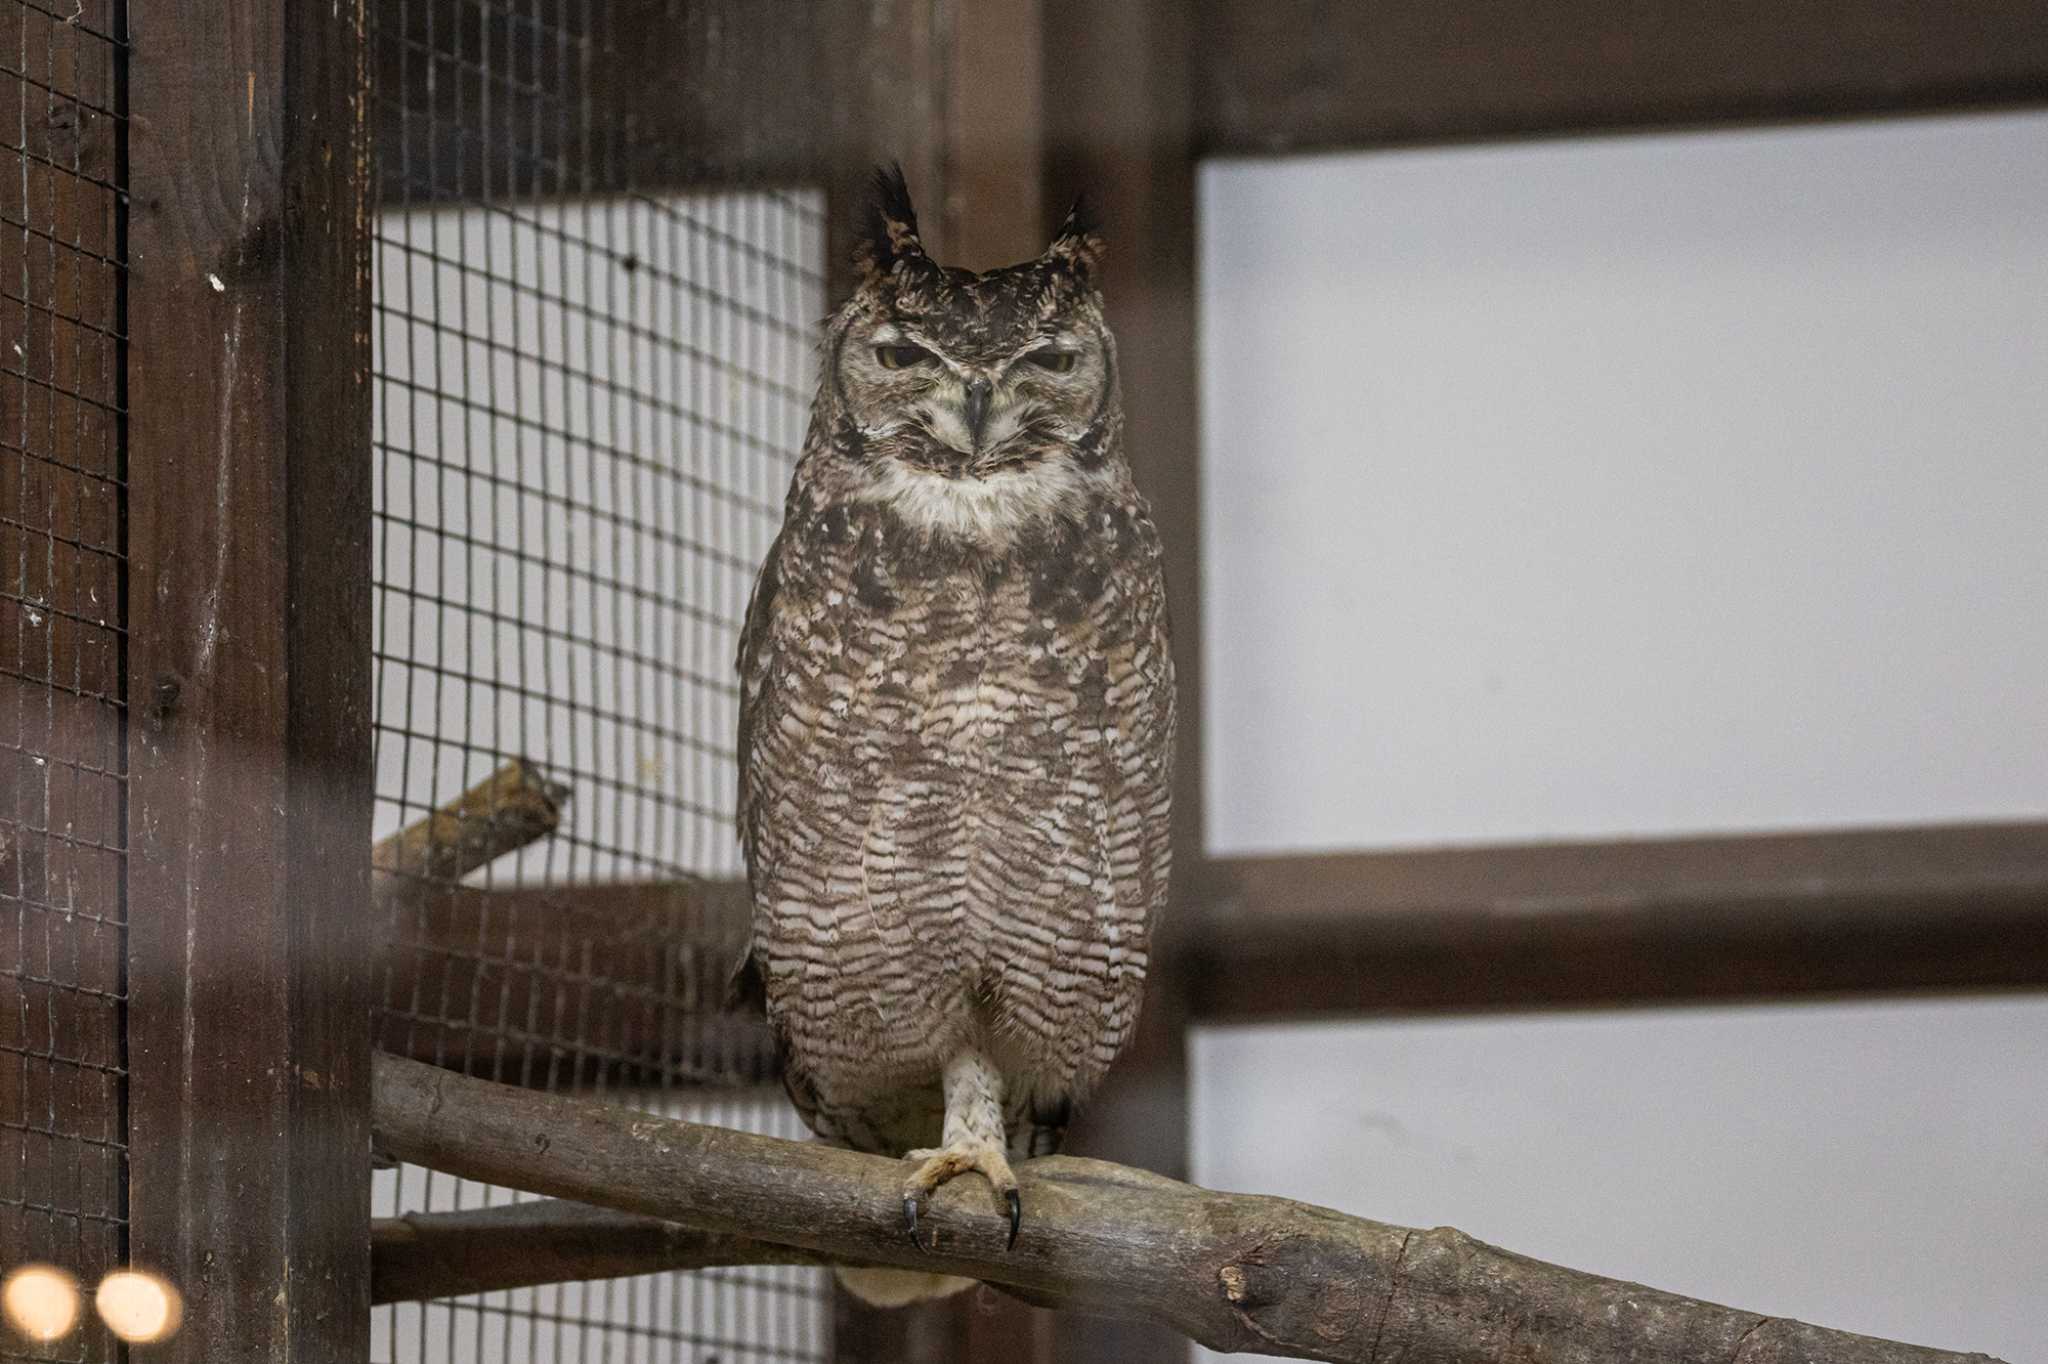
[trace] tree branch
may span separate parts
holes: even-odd
[[[451,884],[494,860],[551,834],[558,826],[569,788],[547,780],[535,764],[522,759],[508,762],[483,781],[437,811],[372,845],[373,885],[381,898],[402,893],[404,885]]]
[[[1273,1197],[1215,1193],[1126,1167],[1065,1156],[1035,1160],[1020,1168],[1026,1223],[1015,1251],[1004,1253],[1007,1223],[985,1183],[966,1177],[941,1189],[926,1220],[932,1251],[917,1251],[901,1230],[901,1165],[883,1158],[651,1116],[611,1105],[497,1085],[382,1054],[374,1069],[373,1127],[380,1145],[399,1157],[461,1176],[683,1223],[701,1231],[791,1245],[846,1261],[896,1265],[983,1278],[1079,1310],[1160,1321],[1213,1348],[1333,1361],[1469,1364],[1508,1357],[1530,1364],[1959,1364],[1987,1359],[1856,1336],[1744,1312],[1541,1263],[1482,1244],[1452,1229],[1407,1230]]]

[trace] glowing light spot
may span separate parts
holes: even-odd
[[[80,1315],[80,1297],[76,1281],[62,1270],[50,1266],[31,1264],[11,1272],[0,1287],[0,1310],[12,1327],[33,1342],[53,1342],[72,1331]]]
[[[167,1339],[176,1333],[182,1320],[182,1301],[176,1289],[158,1277],[138,1271],[124,1271],[111,1274],[102,1281],[95,1296],[95,1307],[108,1328],[122,1340],[131,1343],[148,1343]]]

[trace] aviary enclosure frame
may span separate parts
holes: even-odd
[[[839,291],[851,192],[877,159],[902,159],[944,255],[979,265],[1032,252],[1069,192],[1087,186],[1114,230],[1109,275],[1137,463],[1169,547],[1185,716],[1201,716],[1191,191],[1198,156],[2048,102],[2048,27],[2028,0],[1978,5],[1967,28],[1911,1],[1463,7],[1455,41],[1426,0],[1344,8],[1235,0],[877,0],[807,6],[651,0],[377,0],[279,5],[243,0],[0,0],[0,121],[13,123],[0,211],[0,581],[0,1246],[95,1273],[132,1259],[184,1286],[189,1312],[163,1360],[368,1359],[372,1280],[369,1067],[372,1042],[479,1065],[449,1038],[507,1031],[467,1008],[490,969],[497,1000],[621,999],[606,1036],[663,1042],[584,1046],[557,1078],[637,1088],[678,1056],[719,1056],[726,1081],[763,1065],[758,1037],[722,1030],[702,1008],[706,964],[744,908],[728,883],[691,881],[633,895],[448,885],[483,853],[447,838],[371,851],[376,741],[372,266],[380,211],[508,195],[525,203],[808,188],[815,196],[824,293]],[[1212,862],[1201,855],[1201,734],[1189,726],[1179,781],[1177,928],[1137,1047],[1075,1141],[1086,1152],[1185,1175],[1184,1029],[1196,1020],[2048,985],[2048,826],[2016,826]],[[1177,1359],[1185,1343],[1143,1324],[1060,1316],[991,1296],[886,1316],[835,1304],[833,1358]],[[470,974],[463,1013],[391,1027],[393,884],[442,881],[413,922]],[[546,934],[559,969],[513,983],[488,934],[516,923]],[[111,1360],[122,1347],[88,1331],[55,1357]],[[542,767],[521,808],[548,826],[547,753]],[[490,826],[503,851],[527,837],[509,815]],[[706,949],[678,967],[674,940]]]

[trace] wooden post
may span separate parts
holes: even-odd
[[[131,633],[129,637],[131,1238],[133,1261],[168,1277],[185,1296],[184,1329],[149,1357],[169,1361],[362,1360],[368,1351],[369,847],[370,619],[366,73],[362,2],[278,5],[267,0],[152,0],[131,5],[128,420]]]
[[[1077,191],[1086,190],[1100,210],[1109,247],[1105,268],[1106,301],[1118,339],[1128,425],[1126,443],[1138,485],[1150,501],[1165,544],[1180,715],[1174,803],[1174,896],[1151,972],[1138,1035],[1072,1133],[1069,1150],[1185,1179],[1188,1175],[1186,980],[1180,961],[1189,917],[1203,895],[1201,614],[1198,564],[1200,520],[1194,301],[1195,221],[1189,21],[1185,7],[1171,0],[1044,0],[1047,214],[1059,214]],[[1056,1321],[1054,1355],[1060,1361],[1159,1364],[1186,1359],[1186,1342],[1173,1332],[1133,1319],[1105,1320],[1062,1314]]]

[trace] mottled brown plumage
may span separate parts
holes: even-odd
[[[786,1086],[817,1133],[860,1149],[924,1159],[906,1189],[913,1200],[950,1175],[978,1168],[1006,1193],[1015,1187],[1002,1153],[1055,1150],[1072,1104],[1088,1096],[1128,1038],[1139,1006],[1153,927],[1166,899],[1174,695],[1158,537],[1126,465],[1114,349],[1093,275],[1100,244],[1078,213],[1037,261],[981,274],[941,267],[924,254],[901,178],[884,177],[859,289],[829,322],[809,434],[787,498],[784,526],[759,575],[741,646],[740,825],[755,906],[751,963],[785,1054]]]

